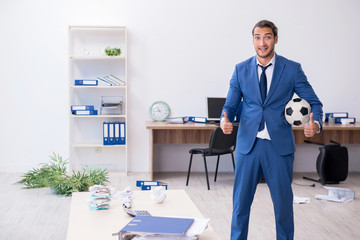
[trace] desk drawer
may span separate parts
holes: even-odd
[[[153,132],[153,143],[156,144],[194,144],[198,143],[203,144],[208,144],[213,130],[208,129],[202,130],[191,130],[185,129],[181,130],[169,129],[154,129]]]

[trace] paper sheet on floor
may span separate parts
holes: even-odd
[[[328,195],[316,195],[315,198],[319,200],[323,200],[337,202],[341,203],[346,202],[350,202],[354,199],[355,193],[350,189],[346,188],[330,187],[326,187],[324,186],[325,189],[328,189]]]
[[[294,195],[293,200],[293,204],[303,204],[310,203],[310,198],[304,197],[299,197]]]

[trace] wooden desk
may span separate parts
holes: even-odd
[[[67,240],[76,240],[80,239],[93,240],[117,240],[118,236],[112,236],[112,233],[116,233],[122,229],[132,219],[122,208],[121,199],[112,199],[110,207],[108,210],[91,211],[88,206],[89,192],[82,192],[80,193],[73,193],[71,203],[70,215],[67,236]],[[167,197],[162,204],[157,204],[152,202],[150,196],[150,191],[134,191],[133,196],[133,209],[147,210],[154,216],[174,216],[194,218],[204,218],[199,210],[184,190],[166,190]],[[221,240],[210,226],[201,235],[199,239],[202,240]]]
[[[333,140],[342,144],[360,144],[360,125],[359,123],[347,125],[338,124],[330,125],[325,123],[323,127],[323,131],[311,138],[306,138],[303,133],[303,127],[293,127],[293,130],[296,144],[304,144],[304,140],[315,141],[313,142],[329,143],[330,140]]]
[[[151,179],[153,179],[153,148],[154,144],[208,144],[213,130],[218,125],[212,124],[194,123],[190,122],[183,124],[175,124],[164,122],[152,122],[148,121],[146,124],[146,128],[150,130],[150,157],[151,160],[150,165],[150,171]],[[312,138],[305,138],[303,131],[303,127],[293,127],[293,130],[296,144],[304,144],[304,140],[306,140],[324,143],[329,143],[329,140],[333,140],[341,143],[342,144],[360,144],[360,125],[359,123],[347,125],[345,126],[341,124],[329,125],[326,123],[323,127],[323,131]]]

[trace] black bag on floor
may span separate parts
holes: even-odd
[[[322,147],[319,148],[320,152],[317,158],[316,167],[317,172],[320,178],[319,180],[312,179],[304,176],[303,178],[309,180],[321,183],[322,185],[329,184],[337,184],[341,181],[346,180],[348,173],[348,152],[347,148],[336,142],[332,140],[329,141],[333,144],[324,144],[305,140],[306,143],[321,145]]]

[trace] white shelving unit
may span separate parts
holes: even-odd
[[[85,166],[105,168],[110,171],[118,171],[127,173],[127,131],[128,127],[127,116],[127,90],[128,86],[127,75],[127,34],[126,27],[120,26],[69,26],[69,90],[70,148],[70,167],[74,170],[79,170]],[[73,115],[70,109],[72,105],[93,105],[98,112],[100,114],[101,104],[101,98],[104,96],[121,96],[123,100],[122,111],[120,115]],[[103,145],[103,122],[125,122],[125,145]],[[74,86],[75,79],[95,79],[109,75],[111,74],[126,82],[126,86]],[[106,56],[105,51],[105,47],[116,48],[120,48],[121,52],[120,56]]]

